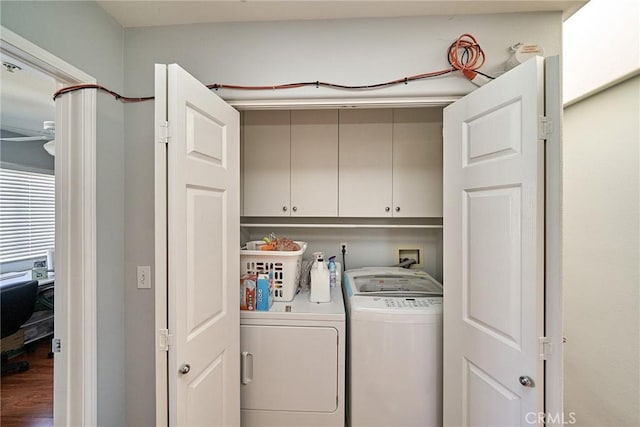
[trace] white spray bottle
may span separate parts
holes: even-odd
[[[310,274],[311,278],[311,282],[310,301],[321,303],[331,301],[330,290],[330,282],[329,271],[324,261],[324,253],[320,252],[315,252],[314,254],[315,260],[312,266]]]

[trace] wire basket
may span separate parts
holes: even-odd
[[[241,275],[246,274],[256,274],[273,272],[274,297],[274,301],[291,301],[295,296],[300,280],[302,258],[307,246],[307,242],[295,241],[302,248],[297,251],[263,251],[258,248],[265,243],[262,241],[249,241],[240,251]]]

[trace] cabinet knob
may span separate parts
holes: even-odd
[[[386,206],[388,207],[385,207],[385,212],[389,212],[390,211],[390,207]]]
[[[182,364],[179,369],[179,373],[184,374],[182,375],[189,373],[190,371],[190,365],[188,364]]]
[[[297,212],[297,207],[295,206],[291,209],[295,212]]]
[[[287,211],[287,207],[285,206],[282,207],[283,212],[286,212]]]
[[[401,211],[400,210],[400,207],[396,207],[395,210],[397,212]]]

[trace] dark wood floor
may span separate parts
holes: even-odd
[[[11,359],[10,362],[21,360],[29,360],[30,368],[25,372],[9,374],[1,377],[1,391],[0,400],[1,404],[0,421],[0,427],[45,427],[53,426],[53,358],[48,358],[51,342],[48,337],[35,343],[33,350]]]

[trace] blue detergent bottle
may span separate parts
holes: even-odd
[[[328,267],[329,273],[329,278],[330,288],[335,288],[336,286],[336,269],[335,256],[331,256],[329,259]]]

